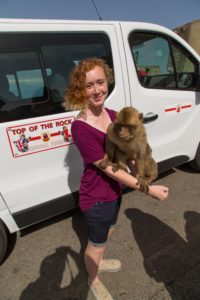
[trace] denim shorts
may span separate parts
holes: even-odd
[[[85,211],[83,211],[83,213],[86,219],[89,243],[97,247],[101,247],[105,245],[107,241],[108,237],[109,229],[115,225],[116,224],[120,206],[121,204],[121,198],[120,198],[113,201],[105,202],[98,202],[96,203],[91,207]]]

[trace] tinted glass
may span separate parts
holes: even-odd
[[[190,89],[195,87],[197,75],[198,64],[189,53],[172,40],[160,35],[160,34],[144,32],[132,32],[129,38],[129,42],[132,54],[136,68],[139,81],[144,87],[148,88],[171,89]]]
[[[103,33],[94,32],[94,33],[6,33],[0,34],[0,122],[29,118],[35,117],[39,115],[46,115],[64,112],[62,105],[65,90],[67,86],[69,75],[72,69],[80,60],[90,57],[96,57],[103,58],[112,68],[113,67],[110,43],[108,36]]]

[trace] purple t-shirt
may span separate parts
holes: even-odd
[[[106,134],[86,123],[80,120],[75,120],[72,124],[71,131],[73,140],[79,150],[83,160],[84,166],[84,171],[81,180],[80,188],[79,193],[79,203],[80,209],[84,211],[89,208],[97,202],[101,202],[112,201],[116,199],[121,196],[121,184],[107,175],[92,163],[103,158],[105,153],[105,142]],[[112,110],[106,109],[112,121],[116,118],[116,113]]]

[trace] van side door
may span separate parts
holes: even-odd
[[[194,158],[200,139],[200,133],[195,130],[199,127],[200,99],[200,94],[197,90],[197,86],[199,67],[199,58],[195,51],[174,33],[162,27],[154,25],[142,23],[122,23],[121,25],[127,59],[127,65],[130,83],[131,100],[131,104],[139,109],[143,113],[149,141],[153,149],[153,154],[157,162],[161,162],[160,167],[164,170],[183,163]]]

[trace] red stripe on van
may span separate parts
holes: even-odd
[[[50,135],[51,137],[60,135],[60,132],[54,132],[56,133],[51,133]]]
[[[32,141],[41,139],[41,136],[37,136],[35,137],[30,137],[30,139],[28,140]]]
[[[173,111],[177,109],[175,107],[173,108],[169,108],[165,109],[165,112]]]
[[[193,106],[190,104],[191,105],[187,105],[181,106],[181,109],[190,108]]]

